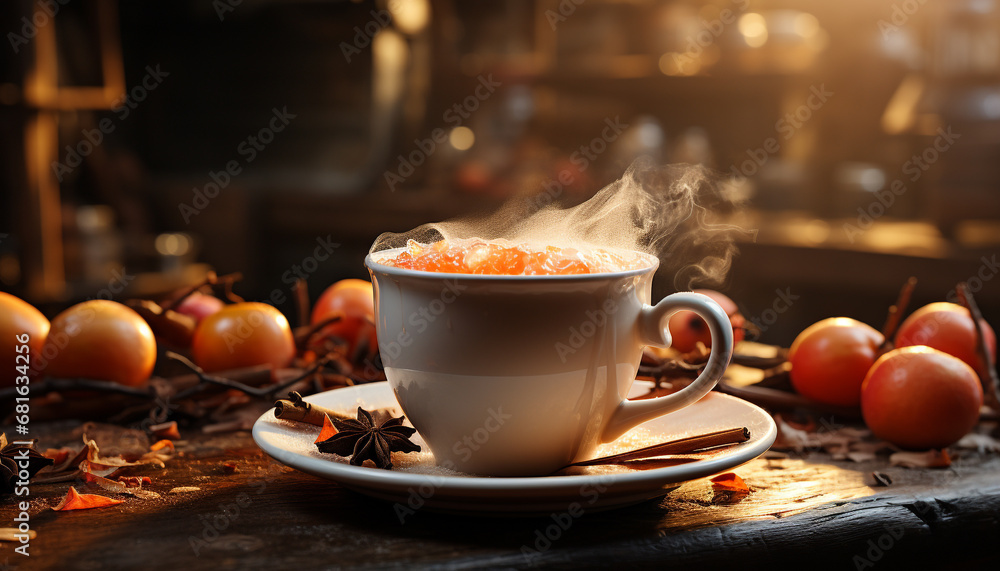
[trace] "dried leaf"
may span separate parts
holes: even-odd
[[[823,447],[832,457],[832,459],[841,461],[849,459],[850,447],[845,443],[836,443]]]
[[[140,459],[141,463],[155,466],[159,468],[165,468],[165,461],[170,459],[173,455],[173,450],[169,450],[163,449],[164,450],[151,451],[143,455]]]
[[[155,425],[150,427],[149,429],[153,436],[160,439],[164,439],[177,440],[181,438],[176,421],[171,421],[164,423]]]
[[[79,466],[80,471],[86,474],[91,474],[102,477],[111,477],[121,469],[121,467],[107,466],[93,463],[88,460],[84,460]]]
[[[55,511],[63,511],[98,508],[113,505],[121,504],[124,500],[119,500],[98,495],[90,494],[80,494],[71,486],[65,498],[52,508]]]
[[[169,447],[170,450],[175,450],[174,443],[170,440],[166,439],[162,439],[155,443],[150,446],[150,451],[157,451]]]
[[[731,472],[722,474],[711,479],[713,489],[717,491],[724,491],[742,493],[749,493],[749,488],[742,479],[734,473]]]
[[[869,430],[847,426],[838,426],[831,429],[817,428],[816,423],[811,421],[807,424],[800,424],[786,419],[777,413],[774,417],[779,432],[779,436],[772,448],[783,449],[793,449],[798,452],[802,452],[808,449],[822,449],[832,455],[837,460],[847,460],[849,452],[864,444],[861,440],[871,435]]]
[[[158,493],[141,489],[141,480],[138,487],[129,487],[125,482],[120,479],[116,481],[84,472],[84,478],[87,483],[93,484],[109,492],[119,494],[126,494],[145,499],[153,499],[161,497]]]
[[[68,448],[55,449],[49,448],[42,455],[47,458],[52,459],[55,465],[60,465],[67,459],[72,451]]]
[[[328,414],[324,414],[323,426],[319,435],[313,443],[318,443],[327,440],[338,433],[337,429],[334,426]]]
[[[775,415],[775,419],[779,434],[778,439],[775,444],[775,448],[791,448],[801,452],[806,448],[814,445],[809,435],[806,431],[794,427],[779,415]]]
[[[857,463],[869,461],[876,459],[876,454],[872,452],[864,451],[852,451],[847,454],[846,458],[852,461]]]
[[[131,488],[141,488],[143,484],[152,484],[151,479],[147,476],[119,476],[117,479],[128,487]]]
[[[82,426],[82,442],[92,441],[97,445],[103,455],[113,458],[120,457],[129,461],[133,461],[147,451],[150,441],[149,437],[145,431],[116,425],[92,422],[88,422]]]
[[[85,446],[71,456],[68,456],[63,462],[52,467],[50,471],[55,474],[69,470],[77,470],[80,463],[85,461],[90,450]]]
[[[890,463],[894,466],[899,466],[911,468],[943,468],[951,466],[951,460],[946,450],[929,450],[925,452],[899,452],[895,453],[890,456]]]
[[[148,458],[149,454],[144,454],[141,458],[136,461],[132,462],[126,460],[120,456],[114,457],[109,457],[101,456],[99,447],[94,440],[84,440],[88,450],[87,455],[87,460],[92,466],[122,468],[120,467],[136,466],[150,464],[159,464],[162,468],[162,462],[158,458],[154,459]]]
[[[124,483],[85,472],[83,474],[83,479],[86,483],[95,485],[109,492],[117,494],[126,492],[126,487]]]
[[[995,452],[1000,452],[1000,441],[986,434],[969,433],[956,443],[956,447],[965,449],[976,450],[980,453]]]

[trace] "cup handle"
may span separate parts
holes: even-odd
[[[708,393],[722,377],[731,359],[733,351],[733,338],[731,322],[720,306],[708,296],[691,292],[682,292],[669,295],[654,306],[644,305],[639,314],[639,332],[641,343],[668,348],[672,341],[667,326],[667,319],[679,310],[691,310],[707,322],[711,333],[712,347],[705,369],[690,385],[673,394],[656,398],[632,401],[624,399],[611,416],[602,436],[603,442],[611,442],[632,428],[642,423],[692,404]]]

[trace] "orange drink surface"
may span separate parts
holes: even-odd
[[[599,248],[589,249],[580,249],[547,245],[543,246],[508,242],[504,240],[455,239],[423,244],[410,239],[405,249],[394,256],[380,260],[383,264],[397,268],[446,273],[493,275],[570,275],[612,272],[648,267],[649,263],[634,252],[618,252]]]

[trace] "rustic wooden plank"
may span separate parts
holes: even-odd
[[[390,505],[359,496],[332,483],[285,468],[263,455],[245,432],[222,435],[192,435],[177,447],[183,456],[170,461],[165,470],[151,473],[156,491],[163,493],[175,486],[200,486],[198,493],[166,495],[160,500],[127,499],[123,505],[88,511],[56,512],[46,509],[67,490],[67,483],[32,487],[32,527],[39,535],[31,544],[30,562],[13,553],[11,544],[4,545],[4,557],[19,568],[70,569],[273,569],[371,566],[458,569],[537,566],[543,568],[682,564],[686,566],[759,568],[808,563],[810,568],[858,568],[854,557],[878,556],[880,568],[912,561],[940,566],[952,560],[976,565],[993,556],[993,544],[1000,526],[1000,457],[967,453],[948,470],[911,470],[887,467],[885,459],[861,464],[834,462],[821,453],[776,460],[759,459],[736,470],[754,490],[743,499],[714,493],[706,480],[689,482],[657,502],[575,518],[557,513],[565,531],[549,518],[481,518],[452,516],[420,511],[401,524]],[[872,468],[890,473],[895,483],[890,488],[869,488],[867,478]],[[0,521],[11,521],[15,514],[13,498],[0,500]],[[555,538],[549,546],[535,541],[548,530]],[[222,463],[235,462],[237,473],[226,474]]]

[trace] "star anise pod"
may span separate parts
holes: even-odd
[[[350,456],[350,465],[361,466],[365,460],[372,460],[377,468],[392,469],[391,451],[410,452],[421,451],[421,447],[408,439],[417,431],[402,424],[405,417],[390,418],[380,424],[375,421],[371,413],[359,407],[356,420],[331,420],[338,433],[316,445],[321,452],[337,454],[346,457]]]
[[[45,467],[53,464],[53,460],[45,457],[31,446],[14,443],[7,444],[6,435],[0,435],[0,474],[0,494],[13,493],[16,487],[21,469],[20,463],[27,463],[28,478],[33,477],[38,471]]]

